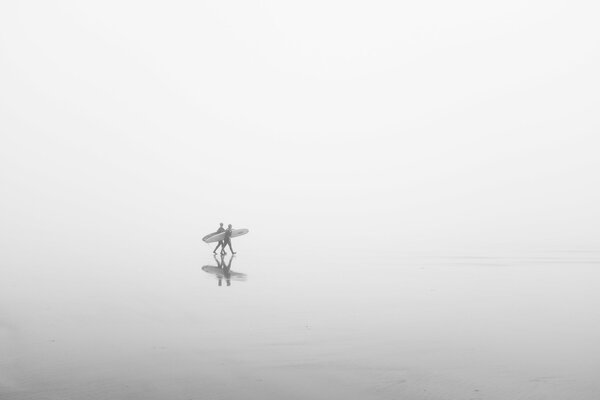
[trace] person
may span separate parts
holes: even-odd
[[[221,253],[223,254],[224,245],[224,241],[222,240],[220,240],[214,250],[213,253],[216,254],[220,246],[222,248],[222,252]],[[220,226],[216,232],[218,234],[224,232],[225,230],[223,227],[224,223],[220,223]]]
[[[224,243],[222,247],[221,254],[226,254],[224,250],[225,250],[225,246],[228,244],[232,254],[236,254],[237,253],[233,251],[231,243],[232,226],[230,223],[225,231],[225,236],[223,240]]]

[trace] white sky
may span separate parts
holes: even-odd
[[[220,221],[250,228],[261,239],[274,229],[294,239],[313,237],[313,229],[323,230],[325,238],[339,237],[396,246],[495,243],[576,248],[600,245],[599,117],[600,103],[600,4],[594,1],[402,2],[302,1],[188,1],[5,1],[0,4],[0,232],[4,249],[53,237],[74,238],[109,231],[128,236],[153,231],[206,235]]]

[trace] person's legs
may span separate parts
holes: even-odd
[[[219,241],[213,252],[215,255],[216,253],[219,248],[219,247],[223,247],[223,241]]]
[[[237,254],[233,251],[232,247],[231,242],[231,240],[228,240],[226,244],[228,245],[230,249],[232,254]]]

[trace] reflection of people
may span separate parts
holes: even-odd
[[[219,269],[223,270],[223,275],[225,278],[227,286],[231,286],[231,273],[230,273],[233,256],[231,256],[227,265],[226,267],[225,265],[224,254],[221,254],[220,260],[218,259],[216,255],[214,257],[217,263]],[[222,286],[222,277],[218,275],[218,286]]]
[[[216,254],[216,253],[220,246],[223,250],[224,248],[224,241],[222,240],[220,240],[214,250],[213,253]],[[218,234],[224,232],[225,230],[223,227],[224,223],[220,223],[220,226],[216,232]]]
[[[217,261],[217,266],[219,269],[223,269],[222,264],[223,266],[223,255],[221,255],[220,261],[215,254],[214,256],[216,263]],[[222,278],[219,274],[217,277],[218,281],[218,286],[222,286]]]
[[[230,257],[227,267],[226,265],[225,267],[224,260],[222,260],[223,269],[225,278],[226,280],[227,286],[230,286],[230,283],[231,273],[230,273],[233,256]]]
[[[237,253],[233,251],[231,243],[232,226],[230,223],[225,231],[225,236],[223,240],[224,244],[222,246],[221,255],[226,254],[224,250],[225,250],[225,246],[228,245],[230,249],[232,254],[236,254]]]

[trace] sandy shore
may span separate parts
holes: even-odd
[[[165,271],[159,264],[144,269],[143,278],[138,267],[110,268],[94,272],[92,278],[73,265],[64,264],[51,270],[32,267],[19,270],[1,285],[4,308],[0,336],[0,392],[6,400],[227,399],[558,399],[592,399],[600,393],[594,374],[600,363],[595,347],[600,325],[594,305],[600,300],[594,279],[597,259],[494,257],[490,258],[410,257],[378,260],[376,267],[366,270],[361,262],[337,258],[310,264],[304,259],[259,258],[249,253],[235,257],[232,268],[247,275],[247,280],[219,286],[216,276],[200,269],[211,262],[210,257]]]

